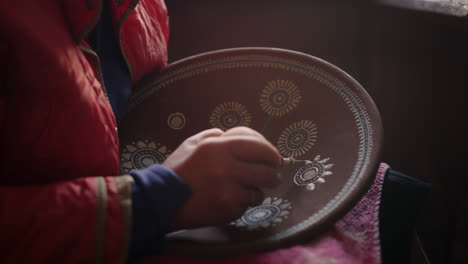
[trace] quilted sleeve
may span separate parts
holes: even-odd
[[[0,263],[124,263],[127,257],[128,243],[130,234],[131,192],[133,181],[131,176],[126,175],[117,177],[90,177],[44,185],[18,186],[10,186],[0,185],[0,253]],[[9,175],[0,175],[1,179]]]

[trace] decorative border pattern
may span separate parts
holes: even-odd
[[[261,241],[275,241],[289,236],[307,227],[323,218],[328,212],[339,206],[340,199],[347,194],[356,186],[361,182],[357,180],[360,171],[368,165],[371,153],[374,146],[373,137],[374,133],[369,114],[365,106],[355,92],[350,89],[344,82],[326,71],[314,66],[305,63],[276,56],[260,55],[241,55],[237,56],[229,56],[218,59],[212,59],[205,61],[191,64],[180,69],[163,73],[162,76],[142,89],[134,97],[129,107],[129,111],[139,104],[152,94],[174,82],[204,73],[227,69],[248,68],[264,68],[279,69],[300,74],[317,81],[328,87],[341,97],[348,108],[352,113],[355,118],[359,140],[358,155],[356,163],[349,179],[335,197],[331,200],[320,210],[306,220],[279,233],[274,234]]]

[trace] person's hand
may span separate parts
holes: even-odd
[[[201,132],[185,140],[167,159],[163,164],[178,174],[192,188],[192,195],[177,212],[172,222],[171,230],[221,224],[222,224],[240,217],[247,207],[257,205],[263,201],[263,194],[259,188],[277,186],[280,182],[278,169],[281,165],[281,156],[275,147],[257,132],[246,127],[237,127],[224,132],[219,129],[212,129]]]

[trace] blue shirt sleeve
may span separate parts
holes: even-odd
[[[109,0],[103,1],[103,9],[100,19],[87,38],[88,42],[99,58],[101,66],[101,71],[103,76],[105,89],[116,119],[119,120],[126,110],[132,92],[131,83],[131,79],[127,64],[124,59],[119,45],[119,41],[113,27],[111,12],[109,6],[110,5]]]
[[[191,189],[183,180],[172,171],[160,165],[154,165],[144,169],[131,171],[130,174],[134,179],[135,183],[132,190],[132,235],[129,254],[129,260],[133,260],[140,256],[157,254],[161,246],[163,237],[167,233],[171,219],[174,215],[176,211],[191,195]]]

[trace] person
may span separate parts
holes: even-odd
[[[179,229],[225,223],[238,217],[246,208],[262,201],[260,188],[277,186],[280,182],[278,171],[282,159],[276,148],[257,132],[243,126],[226,131],[215,129],[203,131],[187,139],[161,164],[119,175],[119,150],[117,120],[124,111],[135,84],[147,74],[167,65],[168,20],[166,8],[162,0],[85,0],[33,1],[3,1],[0,5],[0,147],[0,235],[1,263],[89,263],[93,262],[118,263],[156,253],[165,233]]]

